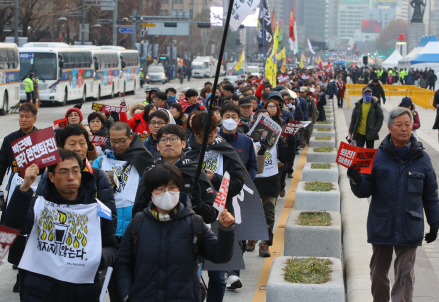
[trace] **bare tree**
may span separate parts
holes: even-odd
[[[378,45],[382,52],[387,53],[388,48],[395,48],[395,44],[398,38],[401,33],[408,37],[408,22],[400,20],[394,20],[389,22],[387,26],[381,31],[378,41]]]

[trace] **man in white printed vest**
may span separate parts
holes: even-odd
[[[22,235],[29,235],[25,250],[19,264],[19,269],[26,271],[24,278],[25,291],[23,301],[46,301],[50,302],[67,301],[98,301],[100,293],[100,286],[97,271],[112,265],[117,253],[118,243],[115,237],[111,221],[111,211],[96,198],[95,180],[92,175],[81,173],[83,169],[83,161],[76,153],[66,150],[60,150],[61,162],[48,167],[47,191],[44,196],[33,196],[31,185],[35,180],[39,171],[38,166],[34,164],[27,168],[23,183],[15,188],[9,204],[5,212],[4,225],[14,228],[19,229]]]

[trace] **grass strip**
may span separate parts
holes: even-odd
[[[311,165],[311,169],[331,169],[331,164],[322,164],[312,163]]]
[[[303,258],[298,259],[296,258],[288,259],[285,264],[285,268],[284,269],[285,273],[284,277],[285,281],[293,283],[314,284],[322,284],[327,282],[331,280],[330,275],[332,272],[332,266],[333,262],[329,259],[320,259],[313,257]]]
[[[330,226],[331,224],[331,215],[325,211],[321,211],[323,212],[304,212],[300,213],[297,223],[298,225],[309,226]]]
[[[311,191],[326,192],[334,189],[334,185],[330,182],[324,182],[315,181],[311,182],[306,182],[304,187],[305,191]]]
[[[314,149],[314,152],[324,152],[328,153],[333,151],[333,148],[331,147],[317,147],[312,149]]]

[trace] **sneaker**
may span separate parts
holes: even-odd
[[[255,249],[255,245],[256,247],[257,240],[248,240],[247,242],[246,251],[249,252],[253,252]]]
[[[269,247],[267,243],[265,242],[261,242],[259,245],[259,256],[262,257],[270,257],[271,255],[271,253],[269,251]]]
[[[293,173],[291,172],[289,173],[288,174],[288,178],[293,178]]]
[[[234,275],[232,275],[228,277],[226,284],[226,288],[230,290],[234,290],[235,289],[243,287],[241,281],[239,277]]]
[[[279,193],[280,197],[284,197],[286,193],[285,188],[284,188],[280,190]]]
[[[15,285],[13,287],[13,292],[18,293],[19,291],[19,274],[17,274],[17,279]]]

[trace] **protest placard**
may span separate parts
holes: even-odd
[[[261,80],[257,78],[253,78],[251,81],[251,85],[253,85],[255,83],[260,84]]]
[[[99,146],[106,145],[107,139],[107,137],[94,135],[90,135],[89,138],[90,142],[92,142],[95,146]]]
[[[54,128],[57,129],[61,129],[67,126],[68,124],[67,118],[64,118],[56,120],[52,123],[54,123]]]
[[[302,122],[302,127],[305,128],[312,122],[310,121],[302,121],[301,124]]]
[[[40,168],[46,167],[57,163],[61,161],[52,126],[44,129],[37,131],[18,139],[12,142],[11,145],[14,156],[21,175],[24,176],[26,168],[35,163]]]
[[[282,134],[283,137],[287,137],[295,135],[299,129],[303,127],[302,124],[302,122],[290,121],[289,121],[287,125],[285,127]]]
[[[113,112],[120,113],[125,113],[129,110],[128,106],[114,106],[101,104],[93,102],[92,105],[92,110],[97,111],[99,111],[105,113],[109,113]]]
[[[240,81],[244,81],[245,79],[245,75],[237,75],[237,82]]]
[[[148,138],[149,134],[150,133],[145,133],[143,134],[139,134],[139,138],[140,137],[142,141],[144,141]]]
[[[371,174],[372,170],[373,162],[377,152],[377,149],[362,148],[350,145],[341,141],[339,148],[337,156],[337,163],[347,168],[348,168],[355,164],[356,166],[360,168],[360,172],[366,174]]]
[[[281,74],[277,76],[277,80],[279,85],[281,85],[289,82],[289,78],[288,74]]]
[[[271,149],[277,142],[282,132],[282,127],[273,120],[264,114],[260,114],[258,118],[250,130],[248,134],[254,141],[259,142],[265,137],[268,141],[269,144],[267,149]]]
[[[18,235],[20,231],[18,230],[12,229],[5,226],[0,225],[0,262],[6,255],[8,253],[9,249],[14,242]]]
[[[230,182],[230,176],[227,170],[224,174],[219,191],[218,191],[213,207],[218,210],[219,214],[223,212],[226,204],[228,191]]]

